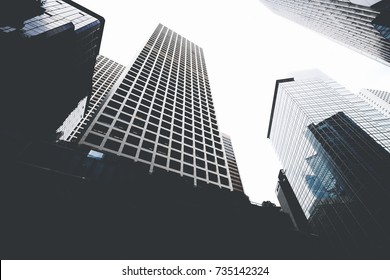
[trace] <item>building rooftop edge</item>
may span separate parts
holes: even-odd
[[[276,80],[274,94],[272,106],[270,115],[269,128],[268,126],[267,138],[270,138],[270,135],[272,126],[273,118],[275,107],[277,95],[278,89],[280,83],[289,82],[295,81],[294,80],[294,78],[286,78],[284,79],[280,79]]]

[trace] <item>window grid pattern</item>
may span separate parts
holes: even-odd
[[[389,198],[388,182],[379,182],[375,180],[384,175],[383,170],[390,167],[390,119],[368,104],[356,95],[348,91],[330,79],[311,79],[280,83],[278,88],[270,136],[271,141],[285,170],[286,175],[301,206],[308,220],[319,232],[336,236],[344,241],[350,239],[357,246],[360,241],[369,244],[379,244],[385,240],[384,229],[379,230],[374,234],[370,234],[371,229],[367,225],[371,225],[377,229],[380,224],[389,226],[380,213],[386,203],[370,203],[370,197]],[[365,153],[367,158],[376,156],[380,161],[371,160],[371,164],[366,164],[366,160],[355,158]],[[370,179],[362,179],[355,171],[362,167]],[[370,170],[376,163],[381,162],[378,168]],[[326,210],[329,216],[319,215]],[[347,117],[340,117],[341,111]],[[349,162],[344,161],[350,156]],[[323,147],[328,147],[326,153]],[[381,174],[376,177],[372,174]],[[368,193],[371,187],[372,194]]]
[[[59,139],[72,142],[78,140],[83,131],[96,113],[106,98],[111,89],[126,68],[122,65],[108,58],[98,54],[96,61],[92,82],[92,92],[91,97],[87,106],[83,117],[71,131],[69,134],[65,134]]]
[[[390,104],[390,92],[378,90],[368,89],[366,90],[368,91],[385,101],[386,103]]]
[[[294,1],[288,0],[262,0],[263,3],[276,13],[305,26],[326,36],[369,57],[379,61],[390,66],[390,40],[381,35],[380,31],[377,30],[372,21],[381,13],[371,8],[342,1],[324,0],[298,0]]]
[[[77,36],[79,43],[80,51],[76,60],[81,65],[87,63],[98,55],[101,38],[101,24],[100,20],[77,8],[63,1],[58,0],[47,0],[42,5],[44,12],[43,14],[36,16],[23,22],[23,27],[18,28],[7,26],[0,26],[0,33],[13,33],[18,36],[16,33],[21,34],[27,38],[32,38],[38,36],[45,36],[50,37],[65,30],[74,30]]]
[[[227,159],[229,170],[233,188],[234,191],[237,191],[244,192],[242,183],[237,164],[232,144],[231,139],[228,135],[224,134],[222,134],[223,141]]]
[[[213,104],[204,57],[203,50],[193,43],[160,24],[154,32],[133,64],[126,72],[121,82],[116,86],[103,105],[80,140],[80,144],[86,144],[97,149],[133,159],[150,165],[150,173],[156,168],[165,169],[193,179],[195,185],[202,182],[230,189],[232,188],[225,154]]]
[[[368,89],[362,89],[358,94],[359,98],[360,97],[368,103],[374,108],[379,111],[386,116],[390,118],[390,92],[376,90]]]
[[[80,33],[92,26],[99,24],[99,20],[88,14],[78,9],[63,1],[58,0],[46,0],[41,6],[46,10],[42,15],[36,16],[25,21],[23,26],[19,31],[29,37],[37,36],[67,24],[72,23],[77,33]],[[0,31],[7,33],[15,31],[19,29],[8,26],[1,26]]]

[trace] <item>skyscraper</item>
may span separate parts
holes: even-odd
[[[368,91],[374,95],[375,95],[383,100],[387,103],[390,104],[390,92],[377,90],[369,89],[366,90]]]
[[[87,106],[87,98],[85,98],[81,101],[83,105],[76,108],[68,117],[57,131],[58,132],[62,132],[61,140],[71,141],[76,141],[85,127],[99,108],[124,70],[126,67],[108,58],[98,54],[96,61],[92,82],[92,93]]]
[[[160,24],[153,33],[132,66],[125,70],[126,74],[123,79],[112,91],[80,139],[79,143],[92,147],[97,150],[122,156],[148,165],[150,174],[159,169],[179,174],[192,181],[194,185],[207,184],[232,190],[232,185],[216,117],[202,48],[198,46]]]
[[[386,0],[376,1],[365,1],[353,0],[349,1],[337,0],[316,0],[312,1],[308,0],[260,0],[263,3],[276,13],[293,21],[305,26],[326,36],[356,51],[390,66],[390,1]]]
[[[386,103],[390,104],[390,92],[377,90],[369,89],[366,90],[368,91],[374,95],[380,98],[386,102]]]
[[[390,92],[368,89],[363,89],[357,94],[374,108],[375,108],[382,113],[387,117],[390,117]]]
[[[306,72],[296,74],[294,78],[277,81],[269,126],[268,135],[282,163],[287,178],[301,207],[313,230],[329,240],[334,247],[340,249],[348,256],[358,256],[355,254],[383,254],[388,250],[390,243],[390,225],[386,214],[390,211],[387,201],[390,199],[390,185],[386,175],[390,167],[390,119],[360,98],[340,86],[329,78],[322,74]]]
[[[69,113],[78,105],[83,106],[82,100],[91,94],[91,83],[96,56],[99,52],[104,24],[104,18],[71,1],[56,1],[52,0],[42,1],[27,0],[25,1],[5,1],[0,4],[0,35],[1,43],[0,62],[0,80],[2,91],[8,93],[3,96],[0,111],[0,117],[7,120],[2,127],[2,132],[11,135],[18,134],[18,137],[29,138],[48,138],[54,135],[56,130],[61,124]]]

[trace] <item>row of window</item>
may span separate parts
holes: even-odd
[[[203,124],[203,127],[200,122],[195,121],[193,127],[192,123],[187,123],[191,119],[185,118],[184,126],[182,126],[183,122],[177,119],[173,119],[165,114],[163,114],[161,120],[161,114],[156,115],[157,111],[152,111],[150,117],[145,113],[138,111],[135,117],[125,110],[131,108],[124,106],[123,111],[118,114],[118,111],[110,108],[111,107],[106,107],[98,120],[102,125],[110,125],[121,130],[127,131],[130,124],[138,127],[142,130],[146,125],[146,129],[155,132],[160,131],[160,133],[168,136],[169,138],[172,130],[172,135],[180,135],[184,134],[184,136],[201,141],[204,137],[206,141],[214,140],[220,146],[221,140],[217,129],[211,129],[210,126]],[[118,119],[114,123],[114,116]],[[149,110],[146,106],[145,110]]]
[[[167,97],[164,104],[164,96],[160,94],[156,94],[154,101],[152,96],[145,93],[141,100],[137,94],[142,94],[137,92],[136,93],[134,89],[131,94],[126,99],[119,94],[125,94],[119,90],[116,94],[112,95],[111,99],[107,105],[116,109],[120,108],[122,104],[126,105],[132,108],[132,109],[136,109],[139,103],[139,107],[145,106],[147,107],[145,112],[149,112],[149,109],[152,108],[160,113],[164,113],[169,116],[173,116],[173,113],[179,117],[177,118],[182,119],[183,111],[191,115],[190,119],[195,115],[195,120],[200,122],[201,116],[204,121],[207,125],[209,121],[216,125],[216,120],[215,111],[212,109],[202,105],[202,107],[195,104],[192,104],[186,101],[184,104],[177,99],[175,103],[172,99]]]
[[[158,46],[154,46],[152,49],[148,48],[144,48],[140,55],[137,58],[135,62],[142,65],[145,61],[151,66],[155,63],[161,66],[175,62],[175,70],[185,69],[188,70],[192,69],[195,72],[202,70],[203,68],[201,64],[201,60],[195,55],[191,57],[188,55],[179,54],[180,49],[172,50],[167,53],[160,50],[158,50]],[[149,52],[149,58],[147,53],[147,52]]]
[[[184,96],[187,102],[191,102],[193,100],[194,104],[199,106],[201,101],[201,105],[208,106],[206,101],[208,98],[209,107],[213,108],[211,94],[208,94],[206,100],[206,95],[201,90],[200,92],[195,88],[192,89],[186,86],[186,90],[184,93],[184,87],[178,85],[176,89],[176,84],[169,83],[168,88],[161,80],[158,86],[155,78],[152,78],[148,81],[140,75],[135,83],[134,87],[140,94],[147,83],[147,87],[149,94],[153,95],[157,85],[157,92],[163,95],[167,94],[172,100],[176,96],[179,101],[183,101]],[[120,87],[123,91],[127,92],[132,85],[135,78],[130,76],[124,79]],[[121,95],[126,96],[126,92]]]
[[[203,116],[203,121],[209,121],[209,115],[210,117],[210,121],[217,126],[215,111],[211,105],[208,107],[203,105],[199,106],[198,104],[188,102],[186,98],[183,104],[183,98],[176,97],[170,93],[163,94],[158,91],[155,93],[147,88],[141,99],[142,92],[135,87],[127,97],[127,92],[120,88],[112,96],[108,104],[110,106],[117,109],[123,104],[135,109],[137,108],[137,104],[141,104],[150,107],[159,112],[163,112],[171,117],[173,113],[182,115],[183,111],[195,115],[195,120],[199,121],[200,117]]]
[[[172,90],[178,89],[181,92],[190,92],[201,93],[201,97],[208,93],[210,94],[210,90],[205,89],[201,82],[198,88],[197,78],[193,79],[191,84],[191,79],[189,78],[184,79],[184,76],[182,75],[177,76],[175,73],[172,73],[168,81],[168,74],[169,70],[165,70],[160,73],[154,69],[150,77],[149,81],[153,86],[164,89],[169,88]],[[136,82],[143,85],[147,82],[149,75],[149,70],[144,69],[140,74]],[[138,73],[139,72],[135,72],[131,68],[126,79],[132,83],[135,79]]]
[[[180,60],[180,61],[168,57],[164,57],[161,52],[158,56],[152,55],[154,54],[149,55],[148,59],[144,58],[144,56],[139,56],[136,60],[134,64],[134,68],[140,69],[144,63],[145,68],[146,67],[152,68],[154,66],[160,69],[169,66],[169,68],[177,74],[178,72],[184,75],[185,71],[188,75],[191,74],[195,79],[198,75],[202,76],[202,70],[206,69],[199,64],[201,60],[194,60],[191,65]],[[199,61],[197,64],[195,61]]]
[[[214,153],[214,148],[215,146],[215,153],[219,156],[223,157],[222,146],[218,143],[214,143],[214,146],[212,141],[204,137],[204,145],[201,137],[195,135],[195,141],[191,138],[186,137],[176,133],[172,133],[172,139],[170,136],[170,131],[161,128],[159,137],[153,132],[149,129],[153,129],[153,126],[149,124],[148,129],[145,133],[145,138],[155,142],[158,137],[158,143],[168,146],[171,138],[171,147],[181,151],[182,143],[188,153],[192,153],[192,148],[200,149],[201,150],[196,150],[198,155],[203,158],[203,154],[202,150],[206,150],[208,152],[212,154]],[[127,142],[137,145],[140,141],[139,137],[143,134],[143,130],[136,126],[132,126],[129,131],[130,133],[127,137]],[[99,123],[96,123],[91,130],[97,133],[105,135],[109,130],[109,128]],[[112,129],[109,136],[118,140],[123,140],[127,134],[120,130]],[[128,125],[119,121],[115,122],[115,127],[123,128]],[[191,132],[185,131],[186,132],[190,133]]]
[[[175,121],[180,122],[183,120],[183,113],[185,122],[189,125],[195,124],[196,127],[201,128],[201,123],[203,120],[203,126],[205,130],[210,131],[210,122],[213,129],[218,129],[217,122],[214,118],[210,119],[206,113],[207,112],[202,111],[202,113],[196,110],[192,111],[191,107],[185,107],[183,112],[183,107],[176,104],[175,109],[173,106],[166,103],[165,106],[160,103],[156,99],[153,105],[148,105],[146,99],[142,99],[139,103],[138,109],[136,115],[145,120],[144,113],[148,114],[150,110],[150,114],[158,118],[163,117],[164,120],[168,122],[172,122],[172,117]],[[117,109],[119,109],[122,105],[121,111],[128,114],[132,117],[137,104],[135,100],[130,98],[124,102],[120,103],[113,100],[109,101],[106,108],[105,113],[112,116],[116,116]],[[177,125],[181,126],[181,124],[177,123]],[[194,121],[191,120],[194,118]],[[162,106],[164,106],[164,110]]]
[[[193,74],[197,73],[205,72],[206,68],[202,62],[204,62],[203,58],[196,57],[192,57],[192,60],[188,55],[187,57],[182,54],[179,55],[179,49],[175,49],[175,53],[171,52],[168,54],[162,52],[156,48],[157,46],[150,48],[146,46],[136,60],[135,63],[140,68],[145,61],[145,59],[149,67],[152,67],[155,62],[160,68],[165,64],[173,64],[173,70],[178,71],[187,70],[193,70]]]
[[[177,87],[182,91],[185,89],[190,92],[193,90],[196,92],[201,92],[201,94],[210,93],[210,88],[205,81],[205,86],[203,86],[203,81],[200,82],[198,87],[198,77],[193,76],[191,80],[191,75],[187,74],[185,77],[184,73],[179,73],[179,75],[172,69],[170,79],[170,84],[173,90]],[[165,83],[165,86],[167,86],[168,78],[170,70],[168,66],[162,70],[158,67],[154,67],[151,76],[152,77],[151,81],[155,87],[157,86],[158,80],[161,76],[161,81],[159,84]],[[141,70],[133,65],[129,71],[129,75],[134,77],[126,77],[133,82],[136,76]],[[145,78],[140,79],[147,79],[152,68],[147,66],[144,66],[141,72]],[[176,86],[176,82],[178,83]],[[161,87],[161,85],[158,86]]]
[[[191,42],[190,42],[184,38],[183,38],[179,35],[174,33],[172,37],[170,33],[166,38],[165,37],[163,48],[162,46],[161,51],[166,52],[168,51],[168,43],[171,39],[171,43],[169,49],[171,53],[174,47],[176,44],[176,49],[180,49],[181,47],[182,52],[181,52],[183,56],[184,53],[183,49],[184,50],[186,47],[187,51],[187,55],[188,57],[190,53],[195,53],[197,49],[201,53],[201,49],[197,46]],[[158,42],[154,45],[155,49],[160,47],[163,40],[164,34],[162,34],[157,38],[157,34],[153,34],[148,42],[147,47],[152,47],[154,43],[154,42]]]
[[[136,84],[137,86],[143,88],[147,82],[147,88],[153,91],[157,88],[157,89],[163,93],[166,91],[172,94],[178,94],[178,96],[182,98],[184,93],[188,99],[192,97],[199,102],[198,96],[209,99],[209,103],[213,103],[212,102],[211,92],[207,92],[207,97],[205,91],[201,90],[195,86],[190,86],[186,85],[185,87],[180,84],[180,81],[176,86],[176,80],[171,80],[167,86],[162,80],[158,82],[158,78],[151,77],[149,81],[147,81],[147,74],[144,76],[142,72],[137,80]],[[126,76],[122,83],[124,88],[127,86],[131,86],[137,74],[131,74]],[[161,79],[164,79],[163,75]]]
[[[157,56],[158,58],[156,64],[161,67],[162,66],[164,62],[164,58],[162,57],[166,56],[160,52],[162,51],[157,51],[156,48],[157,50],[159,46],[157,43],[152,50],[151,50],[149,58],[147,62],[146,63],[151,68],[153,64],[156,59]],[[178,71],[178,66],[182,66],[182,67],[186,66],[192,68],[194,72],[200,71],[202,67],[198,68],[194,66],[191,67],[191,66],[189,62],[191,60],[188,54],[187,57],[187,63],[186,65],[184,61],[185,57],[182,53],[181,57],[181,61],[179,63],[178,59],[179,55],[178,54],[179,50],[177,49],[175,53],[175,58],[178,63],[174,64],[172,68],[174,71]],[[141,67],[147,56],[149,47],[147,46],[146,46],[137,59],[135,63],[139,68]],[[192,60],[192,65],[196,65],[196,61],[197,62],[200,67],[202,60],[204,63],[204,59],[199,59],[199,57],[193,57]],[[169,53],[170,56],[167,56],[166,58],[168,62],[172,62],[173,48],[172,49]],[[204,73],[206,70],[203,64],[203,69]],[[193,76],[196,77],[196,75]]]
[[[219,173],[221,178],[227,178],[221,175],[227,176],[227,171],[225,166],[225,162],[223,159],[216,157],[217,161],[209,161],[215,157],[207,154],[207,161],[193,156],[192,154],[186,154],[186,152],[191,152],[184,149],[184,153],[171,149],[168,157],[168,150],[165,146],[158,145],[156,149],[156,153],[153,153],[154,149],[154,144],[144,140],[140,148],[139,146],[133,146],[133,143],[125,144],[119,154],[130,156],[132,158],[136,158],[138,149],[139,151],[138,158],[150,163],[151,163],[154,155],[154,163],[162,166],[181,171],[181,165],[183,165],[183,172],[194,175],[194,170],[197,169],[196,176],[203,178],[206,178],[206,172],[207,172],[210,180],[218,182],[217,177]],[[104,144],[104,149],[118,153],[121,143],[108,138]],[[97,135],[89,132],[85,142],[98,146],[103,142],[103,137]],[[228,186],[228,181],[225,182]]]
[[[183,131],[181,128],[174,126],[172,131],[163,127],[159,128],[151,123],[147,124],[146,131],[143,127],[142,129],[135,121],[129,130],[130,134],[141,136],[145,130],[145,137],[152,141],[156,141],[158,135],[159,137],[159,142],[168,146],[169,139],[172,139],[173,147],[178,140],[177,146],[180,151],[182,143],[191,147],[196,147],[197,149],[206,150],[211,153],[213,153],[213,145],[216,149],[217,155],[223,157],[223,153],[219,150],[223,149],[219,141],[219,137],[214,134],[214,146],[211,140],[211,134],[206,134],[204,139],[201,135],[193,135],[192,131],[185,130],[182,136]],[[110,136],[120,140],[124,139],[128,124],[122,121],[118,120],[113,125],[116,129],[112,128]],[[107,118],[102,114],[92,128],[91,130],[104,135],[111,129],[101,123],[105,122],[104,118]],[[157,135],[157,130],[160,133]],[[203,140],[206,145],[203,145]]]
[[[176,90],[170,87],[166,91],[166,88],[161,86],[156,88],[150,80],[146,87],[145,92],[146,95],[149,95],[149,100],[153,99],[153,97],[156,93],[156,98],[162,101],[166,98],[168,103],[169,101],[172,105],[175,100],[179,105],[183,105],[183,101],[190,108],[192,104],[198,108],[202,107],[204,109],[209,108],[214,114],[214,108],[212,100],[210,96],[208,98],[208,102],[206,102],[206,98],[202,95],[198,96],[197,92],[193,92],[189,91],[184,93],[181,89]],[[133,83],[124,79],[116,93],[126,98],[129,89]],[[138,96],[142,95],[145,83],[137,81],[130,93]]]

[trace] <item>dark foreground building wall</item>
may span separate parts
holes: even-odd
[[[342,111],[317,124],[312,124],[308,127],[315,139],[321,144],[317,146],[317,153],[316,166],[321,165],[322,170],[326,168],[330,172],[328,177],[320,178],[320,168],[314,173],[315,180],[322,180],[322,191],[327,193],[310,209],[311,215],[310,222],[317,231],[327,237],[335,248],[343,248],[352,255],[364,254],[368,256],[383,255],[389,256],[390,242],[390,228],[389,217],[390,209],[388,202],[390,198],[389,182],[387,175],[390,168],[390,154],[348,117]]]
[[[278,177],[278,181],[276,191],[277,197],[283,211],[289,215],[293,223],[295,228],[303,232],[309,232],[309,225],[306,217],[300,205],[286,176],[284,171],[280,170]]]
[[[71,1],[61,1],[47,0],[41,5],[35,4],[34,8],[30,8],[31,2],[37,3],[37,1],[25,1],[5,2],[0,5],[1,14],[6,16],[0,17],[0,37],[1,43],[0,62],[0,80],[2,96],[2,101],[0,107],[0,116],[2,120],[2,131],[6,133],[17,134],[27,137],[37,137],[44,138],[55,134],[56,130],[68,115],[78,104],[81,100],[91,94],[92,76],[96,57],[99,51],[104,23],[104,19],[98,15]]]
[[[109,154],[99,157],[86,147],[73,147],[70,142],[64,145],[39,142],[25,142],[25,153],[16,161],[8,162],[7,171],[2,178],[0,201],[1,212],[6,214],[1,216],[1,259],[190,259],[301,259],[328,258],[317,237],[293,230],[288,217],[277,207],[260,207],[251,204],[242,192],[236,192],[204,184],[194,187],[192,181],[163,170],[150,174],[147,165]],[[2,157],[1,162],[7,161]]]

